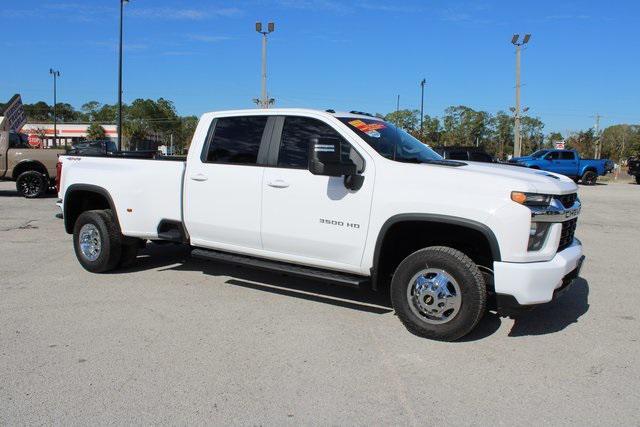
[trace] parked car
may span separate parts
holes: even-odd
[[[432,148],[445,159],[467,161],[473,161],[491,163],[495,163],[496,161],[491,155],[485,152],[482,148],[476,147],[454,146],[437,146]]]
[[[567,176],[571,178],[576,182],[580,181],[585,185],[595,185],[598,177],[605,175],[613,170],[614,164],[611,160],[605,159],[581,159],[578,153],[574,150],[568,150],[554,149],[552,150],[539,150],[528,156],[513,158],[508,162],[522,166],[553,172]]]
[[[43,195],[54,186],[57,172],[56,167],[58,155],[66,152],[62,149],[37,149],[30,146],[26,135],[10,131],[1,131],[0,136],[0,179],[5,180],[15,181],[17,190],[21,195],[27,198],[35,198]]]
[[[395,125],[365,114],[328,112],[302,109],[272,109],[204,113],[196,129],[186,161],[171,159],[146,160],[117,157],[61,156],[59,197],[66,231],[72,234],[77,260],[88,271],[101,273],[135,262],[137,249],[148,239],[189,244],[195,257],[250,266],[352,287],[370,286],[377,291],[390,291],[392,304],[400,320],[416,335],[443,340],[455,340],[472,331],[490,306],[503,312],[550,302],[576,280],[582,263],[582,244],[573,236],[581,206],[574,181],[564,176],[505,165],[447,160]]]
[[[67,152],[67,154],[72,155],[103,155],[116,153],[118,150],[116,143],[111,140],[99,140],[97,141],[85,141],[74,144]]]
[[[636,181],[636,183],[640,185],[640,158],[630,158],[628,161],[628,174],[634,176]]]

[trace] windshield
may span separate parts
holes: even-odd
[[[379,120],[362,118],[357,118],[338,118],[344,123],[368,144],[383,156],[389,159],[404,162],[413,162],[418,163],[444,160],[441,156],[426,145],[403,130],[390,123]]]
[[[539,150],[535,152],[531,155],[531,157],[536,158],[538,158],[543,156],[550,150]]]

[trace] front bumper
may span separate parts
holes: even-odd
[[[578,276],[584,259],[581,242],[575,238],[573,243],[568,247],[555,255],[550,261],[525,263],[494,262],[494,284],[498,309],[505,305],[528,306],[549,302],[562,291],[566,290]]]

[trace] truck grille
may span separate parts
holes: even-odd
[[[561,195],[556,197],[562,204],[565,208],[571,208],[574,204],[577,198],[577,193],[573,193],[571,194]]]
[[[563,250],[570,246],[573,241],[577,223],[577,217],[568,221],[562,222],[562,230],[558,248],[558,252]]]

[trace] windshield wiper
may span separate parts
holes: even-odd
[[[412,157],[408,158],[396,158],[395,160],[399,162],[412,163],[424,163],[425,161],[415,157]]]

